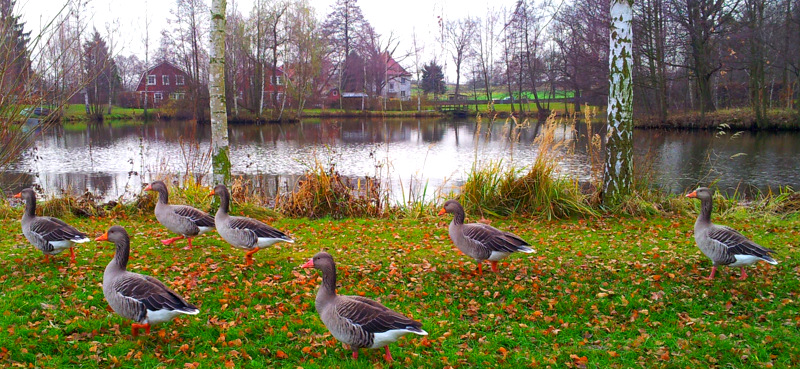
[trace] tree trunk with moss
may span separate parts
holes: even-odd
[[[608,125],[606,137],[606,156],[602,197],[603,203],[608,205],[618,203],[630,193],[633,183],[633,163],[632,158],[633,124],[632,108],[633,104],[632,53],[632,34],[633,0],[611,0],[611,19],[609,60],[610,84],[607,113]]]
[[[226,0],[212,0],[211,17],[212,27],[210,40],[209,67],[209,81],[210,113],[212,132],[211,144],[212,148],[212,162],[213,180],[215,184],[227,183],[230,178],[229,146],[227,120],[225,94],[225,80],[224,76],[225,62]]]

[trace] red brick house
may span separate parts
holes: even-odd
[[[272,75],[272,69],[265,70],[264,97],[264,105],[269,107],[273,99],[273,95],[277,95],[277,99],[280,101],[285,93],[286,83],[286,77],[287,77],[282,68],[277,67],[275,76]]]
[[[157,106],[166,100],[180,100],[186,98],[186,90],[188,89],[189,81],[188,74],[170,62],[164,61],[151,68],[143,74],[137,87],[136,91],[141,97],[140,102],[144,103],[145,95],[149,106]]]

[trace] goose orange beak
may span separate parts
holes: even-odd
[[[313,259],[309,259],[306,263],[301,266],[301,268],[313,268],[314,266],[314,264]]]
[[[442,208],[438,213],[439,216],[444,215],[446,212],[445,208]]]
[[[697,194],[696,191],[692,191],[692,192],[687,194],[686,197],[691,198],[697,198]]]
[[[147,191],[151,191],[152,189],[151,185],[149,184],[142,190]]]
[[[14,195],[13,194],[13,198],[21,198],[21,193],[22,192],[18,193]]]
[[[107,241],[108,239],[108,232],[106,232],[100,236],[96,238],[95,237],[95,241]]]

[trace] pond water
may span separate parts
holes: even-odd
[[[470,119],[330,119],[278,125],[230,125],[230,136],[233,175],[252,180],[268,194],[291,188],[302,174],[317,162],[327,168],[332,164],[338,173],[349,178],[377,177],[386,185],[395,201],[424,196],[430,198],[437,191],[448,192],[462,184],[473,164],[502,159],[505,164],[523,167],[530,164],[537,155],[536,137],[541,128],[535,125],[512,129],[514,123],[501,121],[491,124]],[[80,194],[87,190],[106,199],[129,198],[141,191],[144,183],[169,175],[175,179],[186,173],[207,173],[209,169],[210,126],[181,121],[147,123],[122,121],[101,125],[67,125],[37,133],[29,150],[0,171],[0,185],[7,194],[34,185],[51,195],[65,190]],[[637,130],[634,135],[637,166],[651,168],[653,185],[674,193],[681,193],[698,185],[714,182],[727,191],[777,188],[781,186],[800,187],[800,133],[732,132]],[[559,173],[585,181],[590,178],[590,166],[587,154],[587,126],[559,128],[556,138],[574,140],[559,161]]]

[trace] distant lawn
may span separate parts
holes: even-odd
[[[474,276],[475,262],[454,249],[446,229],[451,217],[426,216],[421,219],[270,219],[268,223],[291,234],[298,242],[265,249],[254,255],[255,265],[243,267],[244,252],[231,248],[214,233],[194,239],[195,249],[184,252],[185,240],[166,247],[158,240],[173,236],[156,223],[149,208],[143,216],[67,220],[95,238],[113,224],[124,225],[132,236],[130,270],[156,276],[200,308],[200,314],[153,327],[152,334],[131,338],[130,322],[109,311],[101,289],[103,270],[114,254],[112,244],[91,242],[78,248],[75,266],[61,253],[48,265],[20,234],[18,208],[5,213],[0,229],[0,328],[0,365],[43,368],[72,367],[259,368],[263,367],[348,368],[386,367],[380,350],[361,350],[358,360],[324,328],[314,308],[314,298],[321,281],[319,272],[298,267],[323,247],[337,259],[340,294],[362,294],[421,321],[429,337],[409,336],[390,346],[398,367],[418,368],[455,367],[653,368],[658,367],[797,367],[800,363],[800,285],[796,259],[800,256],[798,218],[752,217],[740,212],[714,220],[736,227],[759,243],[777,249],[778,266],[761,264],[749,269],[750,279],[740,283],[737,268],[722,268],[715,281],[706,281],[712,263],[695,247],[692,233],[693,217],[663,216],[648,218],[615,217],[551,221],[536,219],[492,219],[492,225],[516,233],[534,245],[536,255],[513,255],[501,263],[499,275],[484,265],[484,276]]]
[[[107,106],[103,106],[103,115],[112,119],[121,119],[139,117],[143,116],[145,110],[136,108],[126,108],[113,106],[111,115],[106,114],[107,112]],[[64,111],[64,117],[68,120],[76,120],[85,119],[86,115],[85,105],[81,104],[71,104],[66,107]],[[157,109],[150,108],[147,113],[153,113],[157,111]]]

